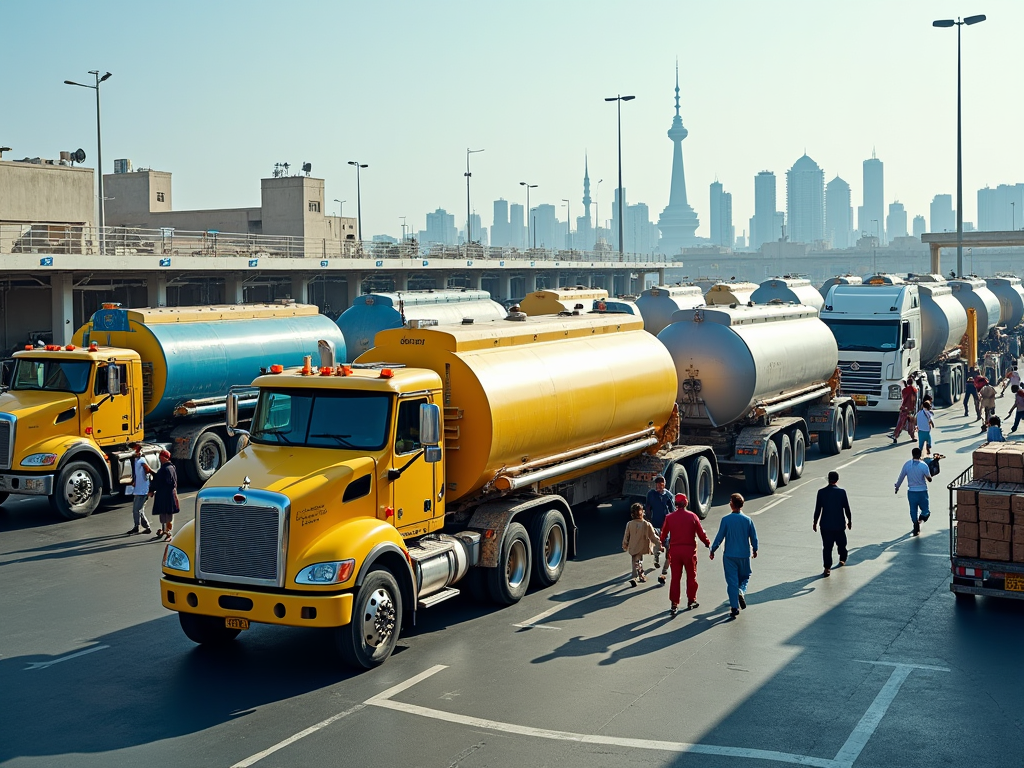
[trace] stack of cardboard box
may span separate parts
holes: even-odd
[[[957,490],[956,529],[956,556],[1007,562],[1024,562],[1024,443],[1010,442],[986,444],[973,452],[973,481]]]

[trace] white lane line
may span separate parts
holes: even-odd
[[[775,507],[790,499],[790,497],[785,494],[777,494],[777,498],[773,501],[756,511],[750,513],[750,516],[758,515]]]
[[[855,463],[863,458],[868,454],[864,453],[856,457],[848,462],[837,467],[837,469],[843,469]]]
[[[386,698],[397,694],[438,672],[446,668],[446,665],[437,665],[407,680],[388,689],[374,697],[330,717],[280,742],[235,764],[230,768],[248,768],[264,758],[297,741],[322,729],[336,721],[363,709],[368,705],[374,703],[382,697]]]
[[[585,595],[574,600],[562,603],[558,603],[550,608],[522,622],[512,624],[512,626],[520,628],[534,628],[541,629],[560,630],[560,627],[542,624],[540,622],[544,619],[566,608],[583,601],[607,593],[619,584],[613,584],[595,593]]]
[[[837,754],[833,764],[843,768],[851,768],[877,728],[903,683],[914,669],[920,669],[949,672],[949,669],[935,666],[884,662],[863,661],[857,660],[862,663],[894,667],[891,675]]]
[[[25,671],[37,669],[46,669],[53,665],[78,657],[96,652],[111,647],[108,645],[94,646],[72,654],[52,660],[41,662],[32,662],[25,669]]]

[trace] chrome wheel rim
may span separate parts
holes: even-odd
[[[526,577],[527,561],[527,555],[525,543],[520,539],[516,539],[512,544],[509,551],[506,572],[507,583],[509,588],[515,590],[521,585]]]
[[[202,472],[211,474],[220,468],[220,457],[219,452],[214,444],[208,442],[200,448],[198,462]]]
[[[378,588],[369,595],[363,612],[362,623],[362,637],[368,647],[377,648],[387,643],[394,634],[396,626],[396,608],[390,594],[382,588]]]
[[[562,562],[564,551],[564,536],[561,526],[557,525],[553,525],[549,530],[544,545],[544,562],[548,569],[556,569]]]
[[[95,487],[92,476],[86,470],[77,470],[69,476],[65,485],[65,498],[71,507],[76,507],[86,503],[91,499],[95,492]]]

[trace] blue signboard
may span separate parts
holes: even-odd
[[[171,257],[164,257],[159,259],[159,267],[171,267]]]
[[[499,262],[499,266],[502,267],[506,266],[505,265],[505,261],[503,260]]]
[[[377,267],[381,267],[383,266],[383,262],[382,260],[378,260],[375,262],[375,266]]]
[[[320,265],[322,267],[326,267],[329,265],[329,261],[327,260],[321,260]]]
[[[429,265],[429,261],[427,260],[423,260],[422,262],[422,266],[424,266],[424,267]]]
[[[467,260],[467,266],[471,266],[473,265],[473,261],[471,260]]]
[[[53,257],[41,257],[40,260],[40,266],[44,267],[48,267],[53,266]]]
[[[257,267],[258,265],[258,258],[253,258],[255,259],[249,259],[248,261],[248,265],[250,268]]]
[[[534,267],[535,266],[535,262],[533,261],[530,262],[530,267]]]

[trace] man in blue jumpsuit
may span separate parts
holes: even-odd
[[[758,542],[755,528],[752,520],[741,511],[745,500],[741,494],[733,493],[730,499],[731,513],[723,518],[716,536],[710,550],[710,559],[714,559],[715,553],[724,540],[725,546],[723,560],[723,565],[732,617],[738,617],[740,608],[746,608],[745,593],[751,573],[750,557],[757,558]]]

